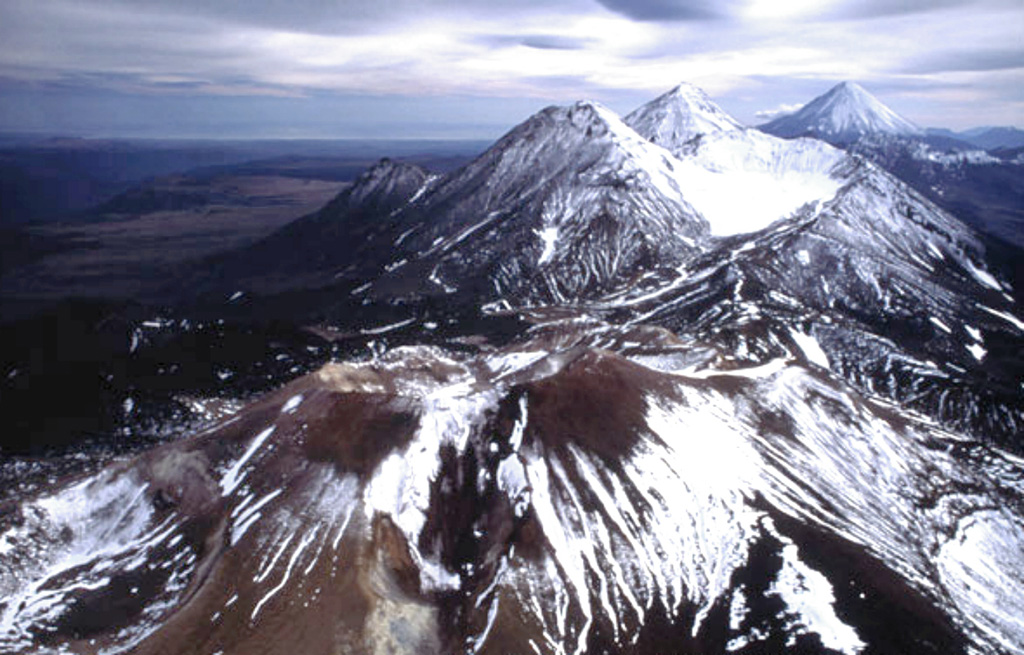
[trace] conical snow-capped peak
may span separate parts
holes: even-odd
[[[714,103],[702,89],[686,83],[682,83],[670,91],[631,112],[624,122],[645,138],[674,152],[678,152],[683,145],[700,135],[742,129],[741,125]]]
[[[795,113],[776,119],[760,127],[763,131],[780,137],[816,136],[834,143],[849,143],[869,134],[914,135],[922,133],[921,129],[886,106],[857,83],[847,81],[836,85],[826,93],[816,98]]]

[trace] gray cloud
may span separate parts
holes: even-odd
[[[526,36],[521,39],[521,44],[531,48],[546,50],[582,50],[587,48],[593,41],[588,39],[550,35],[534,35],[532,36]]]
[[[283,0],[113,0],[102,4],[93,4],[96,14],[105,14],[112,17],[123,16],[127,21],[133,16],[163,17],[176,20],[183,17],[212,26],[245,26],[313,34],[335,34],[358,33],[373,29],[391,13],[395,22],[406,17],[411,18],[431,9],[434,3],[428,2],[416,3],[409,0],[385,0],[376,3],[356,2],[349,0],[307,0],[303,2],[291,2]]]
[[[720,1],[710,0],[598,0],[600,4],[612,11],[632,19],[642,21],[671,21],[704,20],[729,17],[735,12],[738,3],[731,0]]]
[[[847,0],[839,5],[826,11],[823,17],[835,19],[855,19],[897,16],[936,11],[947,8],[977,4],[972,0]]]
[[[320,35],[362,33],[388,29],[396,24],[421,21],[435,17],[514,14],[541,8],[551,10],[561,7],[585,7],[589,0],[491,0],[486,4],[462,0],[152,0],[115,0],[103,3],[101,7],[126,12],[144,11],[170,15],[199,17],[231,25],[245,25]]]
[[[1024,68],[1024,50],[1018,48],[1004,49],[959,50],[930,54],[914,58],[902,71],[913,74],[931,74],[949,72],[979,72],[1009,70]]]
[[[932,12],[959,7],[974,8],[981,11],[988,11],[1002,8],[1019,9],[1019,0],[842,0],[837,3],[817,9],[808,9],[800,14],[804,20],[840,21],[892,17]],[[695,21],[717,19],[739,19],[746,4],[740,0],[624,0],[597,0],[601,5],[623,16],[639,21]]]
[[[486,46],[495,47],[502,47],[523,46],[535,49],[546,50],[583,50],[594,44],[593,39],[547,34],[525,34],[521,35],[509,34],[489,34],[475,38],[476,42]]]
[[[984,122],[1020,122],[1024,69],[1018,29],[1024,13],[1020,0],[833,0],[821,9],[794,7],[776,17],[764,14],[772,5],[741,0],[455,0],[0,0],[0,76],[77,98],[92,93],[157,96],[184,108],[186,97],[251,98],[261,106],[295,108],[305,101],[327,107],[318,93],[413,99],[426,106],[428,97],[484,97],[547,103],[594,97],[623,112],[683,79],[703,86],[744,121],[764,117],[766,109],[805,102],[844,78],[853,78],[916,121],[922,111],[958,112],[957,122],[974,121],[981,106],[991,117]],[[365,101],[346,112],[354,121],[361,107],[376,116],[389,104]],[[467,102],[453,103],[452,114],[468,118]],[[429,104],[437,120],[445,119],[440,103]],[[278,104],[269,97],[296,99],[297,104]],[[481,103],[492,113],[501,103]]]
[[[924,13],[930,13],[953,8],[965,8],[982,13],[1002,9],[1020,9],[1020,0],[845,0],[837,6],[828,10],[823,14],[823,18],[840,19],[856,19],[892,17]]]

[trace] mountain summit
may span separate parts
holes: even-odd
[[[635,110],[625,117],[624,122],[650,141],[675,152],[685,143],[700,135],[743,129],[739,123],[720,108],[699,88],[686,83],[682,83],[663,95]]]
[[[922,134],[922,129],[896,113],[856,83],[847,81],[837,85],[824,94],[816,98],[793,114],[783,116],[761,126],[762,131],[781,137],[814,136],[836,144],[850,143],[867,134],[883,134],[904,136]]]

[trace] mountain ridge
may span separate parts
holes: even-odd
[[[511,313],[554,303],[612,312],[633,307],[629,320],[654,315],[674,330],[691,330],[705,303],[717,298],[715,329],[743,317],[723,308],[771,307],[785,326],[795,320],[834,333],[830,320],[845,327],[822,347],[853,384],[895,399],[912,397],[919,369],[947,349],[956,366],[989,370],[1008,385],[1018,358],[1002,354],[1018,336],[1014,318],[1013,298],[985,266],[985,247],[970,230],[873,164],[813,138],[787,140],[712,119],[724,113],[705,96],[683,85],[631,113],[631,117],[669,116],[668,122],[640,120],[640,134],[602,105],[590,102],[544,109],[520,124],[472,162],[427,184],[420,178],[380,210],[324,213],[324,225],[366,225],[339,250],[314,230],[309,239],[339,255],[320,277],[353,328],[384,332],[415,324],[440,306]],[[983,379],[953,371],[926,374],[940,379],[933,388],[944,389],[947,380],[961,381],[956,405],[928,394],[920,409],[961,429],[1002,441],[1024,425],[1012,388],[992,397]],[[951,340],[956,324],[975,325],[961,344]],[[383,310],[388,318],[366,328],[358,322]],[[678,122],[708,126],[709,131],[674,129]],[[773,300],[783,288],[789,293],[791,308]],[[923,329],[930,336],[922,349],[917,338]],[[966,421],[953,408],[971,407]],[[273,237],[264,244],[271,256],[276,248]],[[962,299],[985,298],[981,308]],[[703,281],[708,270],[722,276]]]

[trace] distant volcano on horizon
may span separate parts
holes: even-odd
[[[812,136],[837,144],[849,143],[869,134],[880,134],[908,136],[925,134],[921,128],[896,113],[855,82],[846,81],[836,85],[824,94],[814,99],[797,111],[777,118],[758,127],[764,132],[786,138],[802,136]]]

